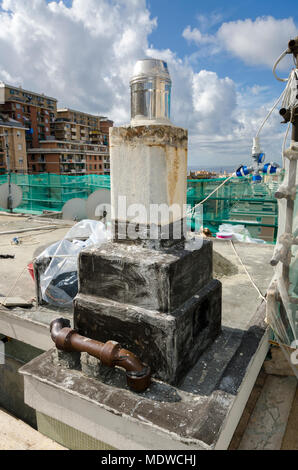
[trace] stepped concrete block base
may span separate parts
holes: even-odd
[[[107,243],[98,248],[85,250],[80,254],[79,263],[79,294],[97,296],[103,298],[152,310],[157,310],[161,312],[172,312],[195,294],[212,279],[212,242],[202,239],[161,251],[146,248],[136,245],[130,245],[118,243]]]
[[[75,327],[82,335],[104,342],[111,339],[117,341],[140,357],[142,361],[150,365],[154,376],[173,384],[177,384],[194,364],[202,353],[215,339],[221,331],[221,283],[216,280],[212,280],[181,306],[169,314],[162,313],[107,299],[80,294],[76,297],[74,305]]]
[[[94,377],[93,370],[88,366],[87,374],[82,371],[69,369],[55,363],[56,351],[50,350],[22,367],[20,371],[24,378],[25,400],[27,404],[43,415],[60,422],[48,435],[52,437],[57,436],[57,429],[63,438],[60,442],[71,449],[104,448],[109,449],[113,447],[122,450],[160,450],[173,449],[190,450],[227,449],[268,350],[268,329],[264,322],[265,308],[264,302],[244,331],[236,328],[223,327],[221,334],[201,356],[180,385],[175,387],[153,378],[149,389],[141,393],[135,393],[127,388],[124,369],[111,369],[109,374],[101,374],[100,379]],[[70,440],[65,438],[66,430],[60,431],[63,424],[91,437],[88,442],[72,435]],[[106,445],[101,447],[93,440],[100,441]]]

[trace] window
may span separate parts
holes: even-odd
[[[22,144],[18,144],[18,150],[22,150]]]
[[[18,102],[16,105],[16,109],[21,109],[21,106]]]
[[[17,131],[17,137],[20,137],[21,135],[20,131]]]
[[[20,120],[21,116],[18,112],[17,117],[18,118],[19,118]]]
[[[15,91],[11,89],[10,90],[10,94],[15,94]]]
[[[21,164],[22,166],[23,162],[23,158],[22,158],[20,159],[19,160],[19,164]]]
[[[45,118],[45,123],[48,123],[49,122],[47,118]]]
[[[45,129],[47,133],[49,130],[49,128],[47,127]]]
[[[97,169],[97,165],[95,163],[94,167],[95,171]]]

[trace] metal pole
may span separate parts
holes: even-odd
[[[6,164],[8,176],[8,192],[7,207],[10,211],[11,212],[13,211],[12,206],[12,202],[11,183],[11,176],[10,161],[9,150],[8,135],[8,131],[6,130],[3,132],[5,133],[0,135],[0,137],[4,137],[4,141],[6,157]]]
[[[10,212],[13,212],[12,206],[12,202],[11,183],[11,177],[10,160],[9,151],[8,134],[8,130],[4,131],[4,135],[6,154],[6,163],[8,175],[8,193],[7,206]]]

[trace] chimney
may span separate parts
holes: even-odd
[[[162,125],[172,125],[170,121],[171,82],[170,76],[166,62],[156,59],[142,59],[137,62],[134,68],[133,75],[130,82],[131,94],[131,126],[155,124]]]

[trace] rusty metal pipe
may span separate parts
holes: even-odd
[[[105,365],[109,367],[119,366],[126,370],[127,383],[130,388],[137,392],[141,392],[147,389],[150,384],[151,374],[150,367],[140,361],[140,359],[131,352],[122,348],[120,344],[114,341],[108,341],[104,343],[79,335],[74,329],[70,328],[70,322],[63,318],[57,318],[51,322],[50,327],[51,337],[56,345],[57,349],[69,352],[85,352],[99,359]]]

